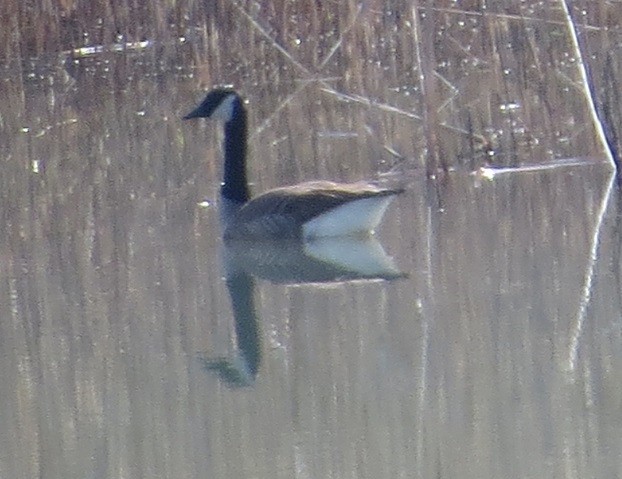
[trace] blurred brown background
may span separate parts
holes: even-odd
[[[618,150],[621,2],[441,2],[400,0],[392,2],[237,2],[233,1],[103,2],[5,2],[0,19],[0,399],[0,475],[13,478],[52,477],[370,477],[615,477],[620,475],[621,370],[620,273],[618,196],[607,149],[597,127],[594,104],[612,149]],[[221,234],[217,214],[221,168],[220,129],[208,122],[182,123],[179,119],[215,84],[233,84],[250,102],[250,172],[254,192],[309,179],[355,180],[391,177],[408,187],[387,213],[377,238],[406,277],[395,281],[351,281],[285,285],[256,277],[253,292],[261,361],[253,384],[236,388],[202,366],[202,357],[235,357],[240,345],[235,333],[232,299],[223,278]],[[581,57],[588,68],[588,84],[581,75]]]

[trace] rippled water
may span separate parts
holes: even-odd
[[[187,19],[188,28],[179,38],[99,45],[21,62],[21,70],[4,69],[0,91],[1,160],[0,325],[0,470],[5,477],[555,477],[615,477],[620,474],[621,345],[619,223],[609,158],[593,121],[563,9],[536,1],[487,12],[459,10],[455,5],[416,17],[410,4],[287,4],[285,9],[221,2],[216,9]],[[207,122],[181,123],[181,119],[213,84],[233,84],[250,100],[250,174],[255,192],[308,179],[355,180],[377,178],[405,185],[407,191],[392,204],[373,242],[223,246],[218,218],[221,155],[219,128]],[[617,43],[602,30],[583,28],[591,52]],[[590,56],[597,81],[608,81],[604,62]]]

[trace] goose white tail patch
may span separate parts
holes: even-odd
[[[394,198],[394,196],[377,196],[352,201],[340,206],[320,215],[303,225],[303,237],[307,240],[315,238],[345,236],[366,233],[371,234],[380,222],[387,208]]]

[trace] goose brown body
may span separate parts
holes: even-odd
[[[242,206],[226,229],[225,235],[226,239],[259,237],[272,238],[296,238],[322,236],[335,236],[335,234],[326,234],[304,235],[304,226],[316,218],[356,201],[374,199],[378,207],[387,206],[394,196],[402,192],[402,189],[386,189],[367,182],[347,183],[340,183],[328,181],[313,181],[300,184],[273,189],[258,196]],[[375,220],[372,228],[353,229],[350,234],[371,233],[377,225]]]

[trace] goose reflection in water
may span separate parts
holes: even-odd
[[[200,357],[205,369],[216,372],[223,381],[232,388],[253,385],[261,363],[261,344],[257,310],[255,306],[254,292],[256,278],[279,284],[293,284],[334,283],[356,281],[390,281],[407,276],[398,270],[392,258],[386,254],[379,242],[373,236],[365,237],[321,238],[309,242],[293,241],[231,241],[224,244],[223,257],[227,289],[230,296],[235,325],[236,352],[230,357]]]

